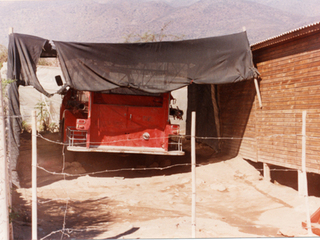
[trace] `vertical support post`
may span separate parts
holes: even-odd
[[[262,108],[262,102],[260,92],[258,81],[255,77],[254,80],[254,82],[255,86],[258,99],[259,103],[259,107]]]
[[[270,168],[268,164],[267,163],[263,163],[263,172],[264,180],[269,181],[270,183],[271,179]]]
[[[89,94],[89,104],[88,102],[89,106],[88,115],[89,126],[87,130],[86,141],[86,148],[90,148],[91,134],[91,124],[92,112],[93,96],[93,94],[95,93],[91,92]]]
[[[32,111],[32,240],[37,240],[37,122],[36,111]]]
[[[304,189],[303,193],[305,200],[306,208],[307,222],[308,234],[311,235],[312,235],[311,223],[309,206],[308,201],[308,186],[306,168],[306,119],[307,111],[303,111],[302,114],[302,168],[304,184]]]
[[[11,168],[8,168],[8,170],[10,174],[9,173],[7,177],[8,179],[8,185],[10,190],[12,187],[12,172]],[[15,239],[14,238],[13,226],[11,222],[9,227],[10,231],[10,235],[11,239]],[[9,203],[9,205],[12,205],[12,197],[11,193],[8,193]],[[14,32],[13,27],[9,27],[9,31],[8,33],[9,35],[13,33]],[[8,116],[7,121],[7,126],[10,127],[10,119]],[[9,143],[8,149],[11,149],[11,141],[8,141]],[[10,160],[10,156],[11,155],[7,156]]]
[[[1,103],[0,112],[0,125],[2,125],[1,133],[1,139],[2,139],[0,148],[2,148],[2,152],[0,158],[1,165],[0,166],[0,237],[1,235],[3,240],[9,240],[9,235],[10,230],[9,225],[9,217],[8,194],[8,168],[7,163],[6,144],[5,123],[4,108],[3,101],[2,80],[0,75],[0,99]]]
[[[196,113],[194,112],[192,112],[191,129],[191,162],[192,182],[192,238],[195,238],[196,232],[196,157],[195,148],[196,144],[195,140],[196,126]]]
[[[302,170],[300,169],[297,170],[298,178],[298,190],[299,196],[304,196],[305,192],[304,191],[305,188],[303,187],[305,186],[304,183],[304,175]]]

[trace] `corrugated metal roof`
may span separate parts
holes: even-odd
[[[317,22],[310,24],[296,29],[285,32],[277,36],[272,37],[260,42],[251,45],[252,50],[256,50],[262,48],[272,45],[282,42],[304,35],[308,34],[313,32],[320,31],[320,22]]]

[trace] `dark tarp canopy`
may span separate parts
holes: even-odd
[[[246,32],[220,37],[205,38],[203,39],[168,42],[134,43],[113,44],[93,43],[75,43],[54,41],[63,73],[68,85],[78,90],[99,91],[111,89],[119,87],[129,87],[139,89],[148,92],[168,92],[189,85],[191,81],[197,84],[219,84],[235,82],[247,79],[251,79],[256,76],[256,71],[253,66],[250,47],[247,39]]]
[[[8,79],[17,79],[8,89],[9,99],[9,116],[20,116],[18,85],[31,85],[39,91],[49,97],[53,95],[44,90],[36,76],[36,66],[40,57],[58,57],[62,71],[66,82],[61,91],[68,86],[77,90],[98,91],[110,90],[120,87],[127,87],[151,93],[158,93],[167,92],[187,86],[191,83],[200,84],[220,84],[231,83],[254,78],[258,76],[258,71],[253,67],[252,55],[246,32],[223,36],[199,39],[166,42],[130,43],[84,43],[53,41],[53,43],[46,39],[28,35],[14,33],[9,36],[8,59]],[[19,147],[20,118],[10,118],[10,133],[11,145]],[[201,112],[197,104],[193,104],[193,110]],[[191,99],[190,101],[196,102],[198,99]]]
[[[129,87],[155,93],[171,91],[188,85],[192,82],[198,84],[220,84],[236,82],[253,78],[258,76],[257,70],[253,67],[252,56],[246,32],[235,34],[201,39],[165,42],[133,43],[82,43],[53,41],[56,51],[52,51],[49,40],[33,36],[15,33],[10,35],[9,42],[8,78],[18,80],[19,85],[31,85],[44,94],[50,96],[42,87],[36,76],[36,64],[41,56],[57,56],[67,85],[77,90],[98,91],[110,90],[119,87]]]

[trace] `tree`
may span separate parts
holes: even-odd
[[[141,34],[134,34],[132,33],[128,35],[125,39],[125,43],[136,42],[160,42],[166,39],[175,40],[180,40],[184,38],[184,35],[178,35],[166,34],[165,31],[171,22],[169,22],[164,24],[159,33],[152,32],[148,31],[140,35]]]
[[[7,61],[8,55],[8,51],[6,47],[0,44],[0,70],[2,67],[3,63]]]

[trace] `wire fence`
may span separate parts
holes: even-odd
[[[63,153],[63,166],[61,172],[50,171],[45,168],[38,165],[37,168],[42,170],[47,173],[53,175],[59,175],[64,177],[64,181],[66,181],[66,177],[75,177],[92,176],[105,173],[114,173],[126,171],[155,171],[153,170],[161,171],[178,167],[191,167],[191,163],[186,163],[174,164],[164,167],[139,167],[129,168],[109,169],[91,172],[71,174],[65,172],[65,157]],[[55,198],[50,200],[42,201],[38,201],[38,204],[45,204],[51,201],[64,201],[64,207],[63,220],[61,229],[53,231],[40,239],[50,239],[50,237],[57,234],[61,234],[60,239],[71,238],[73,234],[97,230],[101,230],[101,227],[87,227],[83,229],[70,228],[66,227],[67,223],[68,211],[70,203],[74,200],[69,195],[65,198]],[[62,146],[62,148],[66,148],[68,144],[46,138],[42,134],[38,133],[37,137],[42,139],[53,144],[57,144]],[[238,140],[248,139],[252,140],[253,138],[215,137],[210,138],[206,137],[196,137],[196,139],[209,139]],[[276,134],[274,135],[267,136],[268,138],[288,136],[301,136],[303,135],[283,134]],[[285,172],[294,171],[298,171],[295,169],[270,169],[270,171]],[[180,194],[184,193],[186,194],[190,194],[190,190],[179,190]],[[238,224],[237,227],[248,227],[248,224]],[[197,164],[198,168],[207,164]],[[258,226],[255,224],[250,227],[255,228]],[[263,171],[263,169],[255,168],[259,171]],[[185,137],[192,137],[185,135],[181,137],[187,138]],[[154,139],[159,139],[158,137]],[[259,227],[263,227],[262,225]],[[64,153],[64,151],[61,152]]]
[[[41,139],[48,142],[62,146],[62,155],[63,161],[61,171],[51,171],[43,167],[38,164],[37,168],[49,174],[63,176],[63,181],[67,181],[67,177],[81,177],[90,175],[91,176],[97,175],[105,173],[114,173],[126,171],[162,171],[174,168],[181,167],[191,167],[191,163],[186,163],[172,164],[168,166],[162,167],[134,167],[130,168],[108,169],[90,172],[81,173],[77,173],[73,174],[65,172],[66,158],[64,149],[68,146],[68,143],[64,143],[60,141],[51,140],[51,139],[44,137],[41,133],[37,133],[36,136]],[[65,192],[67,196],[63,198],[55,198],[48,200],[38,200],[38,204],[43,205],[55,201],[63,201],[65,206],[64,205],[63,219],[61,225],[61,229],[56,230],[51,232],[47,234],[41,238],[42,240],[47,239],[51,239],[51,237],[57,234],[61,234],[60,239],[71,238],[73,233],[79,233],[97,230],[101,230],[101,227],[91,227],[89,226],[83,229],[71,228],[67,227],[67,221],[68,213],[70,202],[79,200],[73,198],[69,196],[68,190],[69,189],[65,188]],[[273,135],[252,138],[248,137],[200,137],[196,136],[195,139],[209,140],[252,140],[285,137],[302,137],[302,134],[271,134]],[[298,169],[279,169],[273,168],[269,171],[280,172],[296,172]],[[190,194],[190,190],[179,190],[180,193]],[[190,138],[192,135],[185,135],[181,136],[174,136],[177,137],[186,138]],[[307,139],[319,139],[320,137],[306,136]],[[248,227],[248,224],[237,224],[238,227]],[[116,143],[120,141],[111,141],[106,143],[109,144]],[[197,168],[208,164],[196,164]],[[158,137],[156,138],[150,138],[150,140],[157,140],[162,139]],[[250,227],[256,228],[259,224],[255,224]],[[256,168],[257,171],[263,171],[264,169]],[[11,116],[12,118],[16,118],[21,116]],[[138,140],[140,139],[130,139],[130,141]],[[98,144],[93,142],[90,144]],[[262,225],[259,227],[263,227]]]

